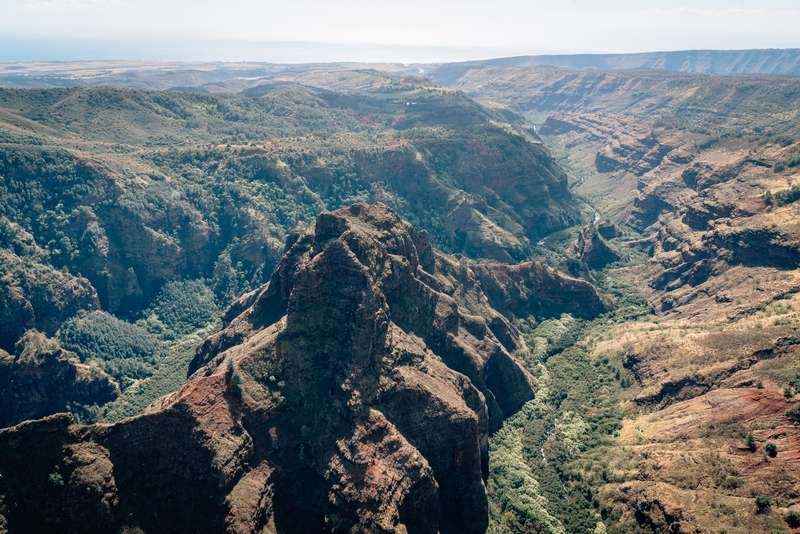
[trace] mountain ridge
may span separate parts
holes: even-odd
[[[476,61],[447,63],[437,68],[434,72],[442,80],[442,72],[452,69],[471,67],[509,67],[546,66],[579,69],[622,70],[650,69],[678,72],[710,74],[800,74],[800,49],[758,49],[724,50],[702,49],[694,50],[604,54],[600,53],[535,55],[510,57]]]
[[[574,69],[621,70],[649,69],[676,72],[713,74],[800,75],[800,48],[758,49],[724,50],[705,49],[630,53],[591,53],[524,55],[473,61],[404,64],[398,63],[355,63],[351,62],[290,64],[249,62],[90,61],[40,62],[0,62],[0,87],[51,87],[106,86],[162,90],[179,90],[209,92],[240,92],[260,84],[312,72],[341,72],[371,68],[401,76],[415,75],[431,76],[447,85],[459,75],[454,74],[470,68],[550,66]]]
[[[426,232],[416,230],[386,206],[359,204],[320,215],[313,227],[291,244],[269,281],[255,295],[244,295],[227,327],[199,347],[189,380],[179,391],[158,399],[142,415],[111,425],[80,426],[64,413],[0,431],[2,523],[11,533],[60,529],[99,532],[115,529],[195,529],[234,532],[297,532],[320,531],[375,532],[484,532],[488,526],[488,503],[484,480],[488,473],[488,437],[505,418],[535,396],[538,381],[510,354],[526,347],[511,323],[489,305],[468,266],[431,248]],[[599,312],[605,308],[589,283],[548,272],[563,285],[583,288],[586,304]],[[469,292],[452,284],[453,276],[474,280]]]

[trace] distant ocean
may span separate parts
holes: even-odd
[[[421,46],[366,44],[340,44],[305,42],[271,42],[219,40],[119,39],[83,39],[71,38],[1,35],[0,40],[0,61],[71,61],[104,60],[203,61],[245,61],[294,64],[303,63],[354,62],[421,63],[438,63],[485,59],[541,53],[550,51],[512,48]]]

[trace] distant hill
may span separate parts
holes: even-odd
[[[653,119],[672,116],[717,128],[723,116],[727,127],[739,131],[752,131],[759,134],[800,134],[800,125],[793,115],[787,115],[785,110],[796,109],[800,100],[800,77],[789,75],[766,75],[744,74],[717,75],[640,69],[601,70],[597,69],[577,69],[540,65],[518,66],[495,66],[477,63],[445,66],[430,75],[435,82],[462,91],[478,101],[504,105],[521,112],[546,116],[556,112],[584,113],[591,112],[623,113]]]
[[[700,50],[623,54],[588,54],[521,56],[443,64],[358,63],[335,63],[279,64],[244,62],[232,63],[212,62],[105,61],[43,62],[18,62],[0,63],[0,88],[47,88],[84,86],[93,87],[102,86],[140,89],[198,91],[204,93],[239,92],[260,84],[302,76],[312,73],[374,69],[396,75],[425,75],[445,85],[452,85],[468,71],[482,68],[547,66],[580,69],[616,70],[649,69],[690,73],[719,74],[800,74],[800,49],[767,49],[763,50]]]
[[[442,83],[447,83],[445,79],[463,70],[484,67],[503,67],[548,66],[582,69],[591,68],[603,70],[628,69],[654,69],[680,72],[714,74],[800,74],[800,49],[764,49],[760,50],[695,50],[626,54],[587,54],[523,56],[502,58],[480,61],[445,64],[436,71],[436,78]]]

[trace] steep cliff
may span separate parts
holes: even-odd
[[[26,420],[38,418],[70,409],[76,412],[81,412],[81,405],[101,404],[114,400],[120,393],[118,385],[96,365],[81,364],[76,355],[61,348],[57,342],[31,329],[16,345],[16,351],[13,356],[0,349],[0,426],[10,426]]]
[[[609,264],[620,260],[623,257],[604,240],[599,231],[594,225],[590,225],[583,228],[579,234],[575,246],[575,253],[585,264],[594,269],[601,269]]]
[[[100,306],[96,292],[87,279],[56,270],[30,257],[20,257],[13,253],[0,249],[0,348],[12,353],[15,344],[27,330],[35,328],[52,336],[64,321],[77,315],[79,311],[98,310]]]
[[[456,276],[477,280],[476,272],[431,248],[425,231],[417,231],[384,205],[357,204],[320,217],[306,234],[294,237],[267,285],[244,297],[225,315],[227,326],[199,347],[188,383],[179,391],[158,400],[141,416],[112,425],[78,426],[68,416],[56,416],[0,431],[0,491],[4,524],[11,532],[50,531],[102,532],[127,528],[146,532],[211,530],[233,532],[483,532],[489,524],[485,481],[488,433],[536,393],[536,381],[509,353],[526,347],[516,331],[492,306],[477,284],[463,292],[453,282]],[[585,292],[591,306],[602,307],[595,293]],[[538,267],[555,280],[557,273]],[[581,283],[561,278],[562,284]]]

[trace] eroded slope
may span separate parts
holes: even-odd
[[[484,532],[489,521],[485,488],[488,432],[535,395],[536,381],[509,353],[526,349],[516,329],[491,306],[470,268],[432,249],[424,232],[417,231],[384,205],[359,204],[319,217],[310,231],[294,239],[266,286],[241,298],[226,315],[227,326],[199,348],[190,381],[179,391],[155,402],[144,415],[112,425],[78,426],[66,415],[28,423],[0,432],[2,513],[9,531],[83,530],[100,532],[114,529],[296,532],[319,531],[376,532]],[[562,277],[541,266],[530,266],[583,298],[598,311],[604,306],[589,283]],[[507,275],[530,294],[541,290],[536,280]],[[509,267],[492,266],[496,274]]]

